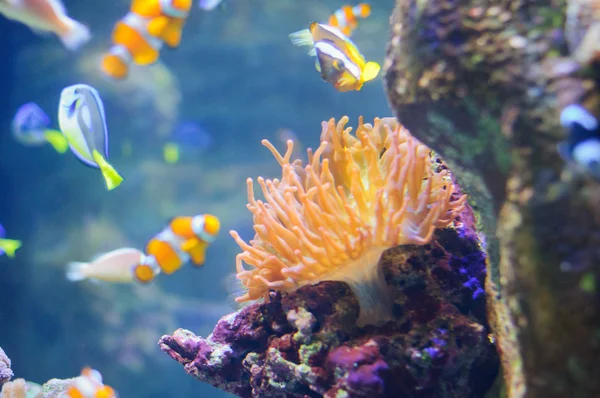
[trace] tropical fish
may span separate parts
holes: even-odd
[[[3,226],[0,223],[0,256],[5,254],[9,257],[14,258],[16,250],[22,246],[22,242],[18,240],[10,239],[6,239],[6,232]]]
[[[213,137],[200,124],[193,122],[181,122],[174,128],[168,141],[163,148],[163,155],[165,162],[172,164],[177,163],[183,154],[195,155],[203,153],[213,145]]]
[[[119,396],[112,387],[103,384],[102,376],[100,372],[92,368],[86,367],[81,371],[81,375],[75,379],[71,385],[64,394],[66,397],[73,398],[116,398]]]
[[[334,12],[330,17],[327,24],[340,30],[345,35],[349,37],[358,26],[358,18],[364,19],[370,15],[371,11],[370,5],[366,3],[361,3],[354,6],[346,5]]]
[[[205,11],[209,11],[213,10],[221,4],[223,0],[199,0],[198,2],[199,8],[205,10]]]
[[[317,59],[315,66],[317,70],[321,72],[322,79],[331,84],[339,91],[343,92],[356,90],[360,90],[365,82],[372,80],[379,74],[380,66],[375,62],[367,62],[354,43],[337,29],[323,24],[312,22],[308,29],[296,32],[289,35],[291,42],[297,46],[310,46],[309,55],[316,55]]]
[[[115,283],[129,283],[133,282],[133,275],[132,271],[134,266],[139,263],[144,253],[137,249],[133,248],[120,248],[107,253],[100,254],[94,258],[89,262],[75,262],[69,263],[67,267],[66,278],[71,281],[79,281],[87,279]]]
[[[109,51],[103,58],[101,68],[105,75],[115,79],[124,79],[128,74],[131,63],[144,66],[154,63],[158,60],[163,43],[173,48],[180,45],[183,27],[187,19],[191,6],[191,0],[133,0],[128,14],[117,23],[113,31],[112,38],[114,44]]]
[[[31,146],[36,146],[48,143],[59,153],[65,153],[68,149],[68,143],[66,139],[60,131],[49,128],[51,122],[49,117],[36,103],[30,102],[20,107],[14,117],[12,123],[12,133],[15,139],[24,145]]]
[[[48,32],[53,32],[59,37],[65,47],[71,50],[75,50],[88,41],[91,37],[90,33],[88,28],[77,21],[67,16],[65,8],[60,0],[0,0],[0,11],[6,18],[20,22],[26,25],[35,31]]]
[[[204,264],[206,250],[209,244],[215,240],[220,228],[220,223],[217,217],[207,214],[190,217],[174,217],[165,228],[148,242],[145,249],[145,256],[134,268],[134,276],[139,282],[146,283],[150,282],[161,272],[170,275],[180,269],[184,263],[191,261],[196,267]]]
[[[71,150],[80,161],[86,165],[100,169],[106,182],[108,190],[112,190],[121,184],[123,179],[119,174],[108,162],[108,135],[103,104],[98,92],[92,87],[84,84],[77,84],[62,89],[58,111],[60,128],[69,143]]]
[[[560,115],[560,122],[569,132],[567,139],[558,145],[558,151],[565,161],[575,164],[578,168],[600,181],[600,124],[597,118],[594,116],[582,106],[577,104],[573,104],[564,108]]]

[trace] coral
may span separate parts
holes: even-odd
[[[350,135],[352,128],[344,128],[349,119],[345,116],[336,124],[333,119],[322,124],[321,144],[315,152],[308,150],[308,163],[304,166],[300,160],[290,161],[294,143],[289,139],[286,153],[282,156],[267,140],[262,141],[282,166],[282,178],[273,180],[257,178],[267,203],[254,198],[252,179],[248,179],[248,209],[253,213],[256,235],[249,245],[234,231],[230,232],[243,251],[236,257],[237,277],[248,290],[237,301],[245,301],[263,298],[268,301],[270,289],[290,292],[306,285],[327,281],[341,281],[348,284],[360,303],[359,325],[374,324],[392,318],[391,306],[379,260],[384,250],[400,245],[423,245],[429,242],[436,228],[446,228],[462,208],[466,197],[454,195],[455,187],[446,169],[435,169],[438,165],[427,147],[418,142],[394,119],[375,119],[374,125],[364,124],[361,117],[355,136]],[[251,265],[247,270],[242,263]]]
[[[482,397],[496,377],[499,364],[495,348],[488,335],[484,295],[476,293],[484,282],[486,257],[482,250],[483,244],[475,230],[473,212],[468,206],[459,213],[454,227],[436,231],[430,243],[422,246],[410,245],[401,246],[384,251],[381,262],[383,273],[392,293],[393,310],[396,320],[381,326],[357,327],[358,303],[347,284],[337,282],[323,282],[316,285],[308,285],[294,291],[273,293],[269,302],[256,302],[221,319],[207,338],[199,337],[184,329],[177,329],[172,336],[163,336],[159,343],[162,350],[182,365],[187,373],[200,380],[242,397],[367,397],[371,398],[384,397]]]
[[[597,56],[590,44],[597,44],[597,0],[511,0],[490,2],[479,0],[397,0],[390,22],[390,37],[383,69],[387,94],[395,114],[415,137],[440,154],[468,195],[477,217],[479,230],[487,236],[488,276],[486,283],[490,321],[503,363],[507,395],[511,397],[600,397],[600,347],[598,340],[600,303],[595,292],[590,292],[580,286],[583,270],[600,280],[600,210],[600,190],[596,182],[571,170],[557,152],[557,145],[566,138],[558,120],[564,106],[580,103],[593,114],[600,117],[600,68],[592,60]]]
[[[0,386],[8,381],[13,377],[13,373],[11,369],[11,361],[5,353],[1,347],[0,350]]]
[[[26,398],[27,386],[25,380],[20,378],[4,384],[0,393],[0,398]]]

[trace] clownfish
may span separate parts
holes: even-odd
[[[345,36],[350,36],[354,30],[358,27],[358,18],[365,19],[371,14],[371,8],[369,4],[365,3],[361,3],[354,6],[346,5],[334,12],[330,17],[327,24],[340,30]]]
[[[312,21],[308,29],[295,32],[289,35],[290,39],[295,46],[310,46],[309,55],[318,57],[315,66],[321,74],[323,80],[331,84],[340,92],[360,90],[365,82],[372,80],[378,75],[381,66],[375,62],[366,62],[364,57],[353,42],[336,28]]]
[[[170,275],[180,269],[186,262],[190,261],[196,266],[204,265],[207,246],[214,241],[220,229],[220,222],[217,217],[207,214],[190,217],[174,217],[167,226],[147,243],[144,255],[138,264],[133,267],[133,275],[136,280],[142,283],[149,283],[161,272]]]
[[[112,387],[103,384],[101,373],[94,369],[87,367],[82,370],[82,371],[80,376],[74,379],[74,381],[65,393],[65,396],[71,398],[116,398],[119,396]]]
[[[581,170],[590,175],[596,180],[600,180],[600,124],[597,118],[582,106],[577,104],[573,104],[564,108],[560,115],[560,121],[562,126],[568,130],[568,135],[567,140],[559,144],[557,149],[562,158],[566,161],[576,165]]]
[[[115,79],[124,79],[128,74],[131,63],[143,66],[152,64],[158,60],[163,43],[172,48],[178,47],[181,41],[182,31],[192,5],[192,0],[133,0],[129,13],[116,24],[112,36],[113,45],[103,58],[101,68],[105,75]]]

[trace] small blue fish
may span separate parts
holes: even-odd
[[[98,93],[93,87],[83,84],[77,84],[62,89],[58,112],[60,129],[66,138],[73,153],[81,162],[88,166],[100,169],[105,180],[108,190],[112,190],[121,184],[123,178],[108,162],[108,133],[103,103]]]
[[[600,124],[596,118],[582,106],[577,104],[573,104],[564,108],[560,116],[561,125],[568,130],[569,134],[566,141],[559,144],[557,149],[560,155],[568,162],[573,163],[585,172],[600,181]]]
[[[3,226],[0,223],[0,257],[4,254],[11,258],[15,256],[16,250],[22,246],[22,242],[18,240],[10,239],[6,239],[6,232]]]
[[[213,137],[200,124],[193,122],[182,122],[176,126],[171,135],[169,142],[166,143],[163,149],[163,154],[164,158],[167,163],[173,164],[178,162],[182,153],[193,153],[195,154],[204,152],[211,148],[213,144]]]
[[[65,153],[68,148],[68,143],[66,139],[60,131],[49,128],[51,121],[48,115],[34,102],[29,102],[20,107],[14,117],[12,123],[12,133],[15,139],[22,144],[28,146],[37,146],[49,143],[58,153]]]

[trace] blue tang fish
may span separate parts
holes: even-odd
[[[14,117],[12,123],[12,133],[15,139],[22,144],[28,146],[36,146],[48,143],[59,153],[65,153],[68,148],[68,143],[66,139],[60,131],[49,128],[51,122],[49,117],[35,102],[28,102],[20,107]]]
[[[22,242],[18,240],[10,239],[6,239],[6,232],[3,226],[0,223],[0,257],[4,254],[11,258],[15,256],[16,250],[22,246]]]
[[[163,148],[163,154],[166,162],[172,164],[177,163],[180,159],[182,152],[187,152],[195,154],[204,152],[212,147],[214,140],[210,133],[199,124],[194,122],[187,121],[179,123],[174,129],[169,140]]]
[[[93,87],[83,84],[77,84],[62,89],[58,112],[60,129],[67,140],[71,150],[78,159],[87,166],[100,169],[105,180],[108,190],[112,190],[121,184],[123,178],[108,162],[108,133],[103,103],[98,93]]]

